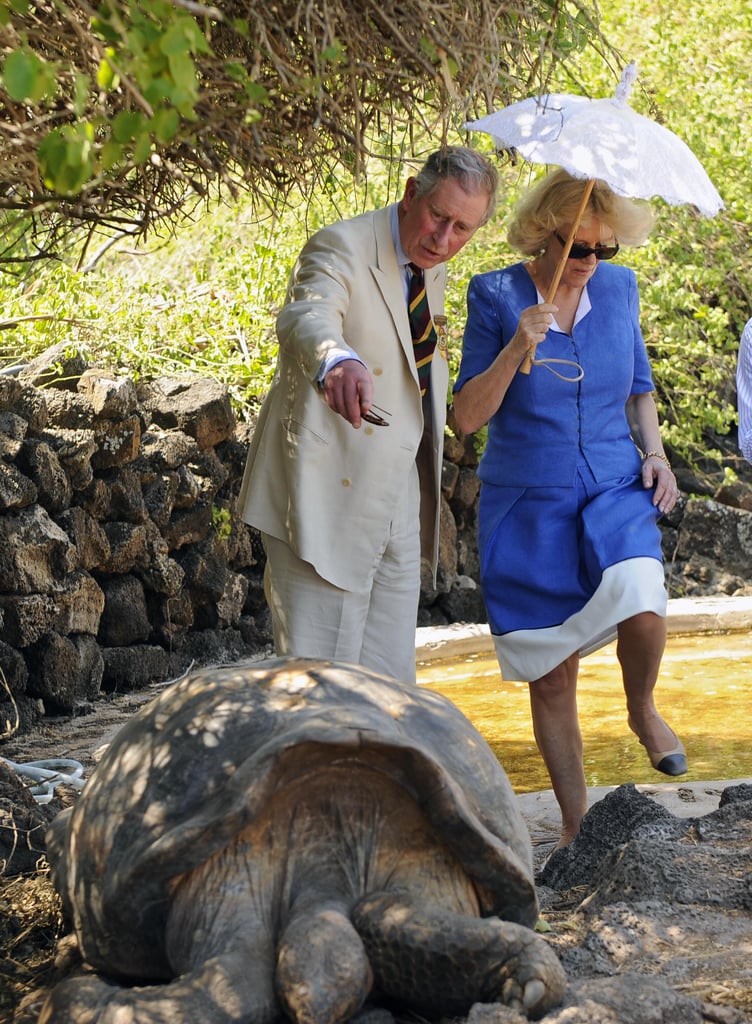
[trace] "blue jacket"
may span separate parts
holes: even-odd
[[[560,379],[543,366],[534,365],[529,375],[517,372],[501,405],[488,424],[488,440],[478,471],[481,480],[504,486],[573,486],[576,466],[584,459],[598,482],[638,474],[642,460],[629,432],[625,406],[629,396],[653,391],[654,385],[639,322],[639,300],[636,278],[631,269],[600,262],[587,287],[592,309],[574,326],[571,336],[552,329],[537,349],[536,359],[555,358],[573,360],[584,369],[584,377],[577,383]],[[453,390],[459,391],[465,382],[485,370],[513,336],[522,310],[538,301],[536,288],[522,262],[508,268],[477,275],[470,282],[467,299],[468,311],[459,376]],[[562,374],[576,376],[575,367],[553,365]]]

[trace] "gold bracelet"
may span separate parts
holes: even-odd
[[[671,465],[668,458],[665,454],[655,451],[649,451],[643,455],[643,461],[647,460],[650,457],[656,457],[662,461],[667,467],[667,468],[671,469]]]

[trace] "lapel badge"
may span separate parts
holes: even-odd
[[[446,315],[434,315],[433,320],[437,336],[437,345],[441,354],[445,360],[447,359],[448,343],[448,338],[447,319]]]

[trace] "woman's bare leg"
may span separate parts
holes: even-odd
[[[666,640],[666,620],[650,611],[633,616],[618,625],[617,657],[621,666],[630,725],[646,748],[656,752],[672,750],[676,745],[676,736],[659,715],[654,702],[654,689],[657,681]]]
[[[577,711],[577,682],[580,656],[574,654],[546,675],[529,684],[533,726],[537,745],[545,763],[562,816],[562,829],[558,846],[566,846],[579,831],[581,821],[587,809],[587,789],[584,772],[582,740]]]

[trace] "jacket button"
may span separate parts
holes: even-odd
[[[382,375],[384,370],[380,367],[376,367],[371,370],[373,371],[372,372],[373,376],[377,377]]]
[[[343,487],[347,487],[351,486],[351,480],[348,478],[343,478],[341,482]]]

